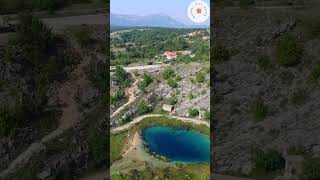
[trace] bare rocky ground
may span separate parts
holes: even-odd
[[[168,67],[162,67],[144,70],[135,71],[131,72],[137,74],[136,78],[140,81],[142,81],[142,74],[146,73],[151,75],[154,79],[153,84],[149,85],[147,92],[148,93],[144,93],[137,87],[135,91],[136,100],[124,108],[115,116],[111,118],[111,126],[118,126],[122,124],[122,117],[130,117],[131,120],[138,116],[138,107],[139,103],[144,102],[155,111],[161,111],[162,106],[165,102],[161,101],[160,99],[164,100],[169,98],[175,96],[177,100],[177,104],[174,105],[174,110],[169,114],[172,115],[182,117],[188,117],[188,113],[189,109],[198,109],[202,113],[206,111],[210,111],[210,94],[209,81],[210,83],[208,64],[200,63],[193,63],[189,64],[178,64],[170,65],[170,68],[174,70],[176,75],[181,77],[181,81],[177,82],[178,84],[177,88],[172,88],[168,85],[166,80],[163,80],[161,73]],[[198,83],[194,81],[195,77],[198,72],[201,72],[205,74],[205,81],[202,83]],[[188,97],[190,93],[194,96],[191,100]],[[114,108],[111,110],[114,111]]]
[[[210,79],[209,72],[206,68],[210,67],[204,64],[196,63],[189,64],[184,64],[171,67],[177,73],[175,74],[179,76],[183,79],[178,83],[178,88],[171,88],[164,82],[159,83],[155,91],[164,99],[174,96],[178,99],[174,109],[170,114],[172,115],[184,117],[188,116],[188,110],[192,108],[196,108],[200,111],[210,111],[210,90],[209,83]],[[204,73],[206,78],[205,82],[201,83],[194,82],[195,77],[198,72]],[[188,97],[191,94],[195,97],[191,99]]]
[[[221,45],[225,47],[231,52],[230,60],[214,66],[214,96],[222,96],[222,101],[214,105],[214,128],[212,148],[213,148],[212,170],[217,173],[249,175],[253,169],[253,149],[258,148],[265,150],[270,149],[278,150],[285,158],[290,147],[302,147],[304,154],[310,157],[316,157],[320,155],[319,114],[320,101],[319,97],[320,91],[318,82],[310,82],[310,74],[314,66],[320,62],[320,38],[309,38],[308,27],[306,23],[306,17],[311,17],[312,9],[272,10],[259,10],[255,9],[243,10],[218,10],[215,14],[214,45]],[[289,33],[297,38],[304,51],[301,63],[294,67],[287,68],[279,66],[276,61],[275,50],[276,43],[285,33]],[[252,111],[252,105],[257,96],[263,99],[268,108],[268,112],[263,121],[255,122]],[[257,59],[262,54],[267,54],[270,58],[272,67],[265,71],[257,65]],[[292,103],[292,95],[298,89],[303,89],[305,95],[302,103],[298,105]]]
[[[29,127],[18,129],[15,134],[0,139],[0,148],[1,164],[0,179],[17,179],[28,176],[36,177],[49,177],[54,179],[67,178],[71,178],[79,176],[89,169],[93,168],[96,161],[93,156],[92,149],[94,140],[91,138],[99,136],[104,138],[108,137],[107,130],[108,125],[106,116],[107,110],[104,103],[101,98],[105,92],[101,92],[94,84],[92,77],[97,72],[99,68],[104,68],[106,57],[101,48],[105,46],[106,36],[105,26],[97,25],[90,27],[93,31],[91,36],[93,40],[88,47],[80,48],[73,38],[73,30],[79,28],[79,26],[70,27],[67,31],[64,31],[70,49],[75,53],[74,58],[79,62],[65,69],[67,77],[64,81],[51,84],[48,93],[49,98],[48,107],[55,107],[60,114],[56,118],[61,120],[57,122],[56,129],[50,129],[43,133],[40,129]],[[26,75],[22,78],[14,74],[18,67],[12,67],[4,69],[11,73],[3,73],[9,77],[18,79],[11,81],[16,81],[24,87],[28,79]],[[105,134],[101,136],[98,132],[104,132]],[[104,163],[99,161],[99,166]],[[89,75],[90,69],[93,74]],[[5,93],[0,95],[5,97]]]

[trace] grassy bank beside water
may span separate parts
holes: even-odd
[[[184,122],[180,120],[163,117],[150,117],[144,119],[140,122],[128,130],[120,132],[115,134],[111,134],[110,154],[110,158],[111,164],[118,160],[122,158],[122,152],[130,138],[138,131],[143,128],[153,126],[167,126],[181,128],[186,128],[198,131],[199,132],[208,135],[210,134],[210,130],[207,126],[203,125],[199,125],[188,122]],[[147,168],[142,171],[133,171],[128,174],[123,175],[113,175],[110,179],[130,179],[135,177],[142,178],[147,178],[156,177],[161,178],[170,177],[173,179],[178,179],[182,177],[185,179],[199,179],[203,180],[210,179],[210,169],[208,164],[188,164],[182,165],[183,164],[175,166],[159,169]]]

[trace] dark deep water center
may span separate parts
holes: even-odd
[[[142,128],[142,138],[147,148],[158,155],[164,156],[169,159],[174,163],[206,163],[210,161],[210,141],[209,136],[203,134],[193,130],[182,128],[177,128],[157,126],[150,127]]]

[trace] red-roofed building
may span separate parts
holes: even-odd
[[[177,57],[177,52],[173,51],[165,51],[163,55],[163,57],[164,57],[169,60],[174,59]]]

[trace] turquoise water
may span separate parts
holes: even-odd
[[[202,163],[210,161],[210,141],[209,136],[203,134],[193,130],[181,128],[174,128],[168,127],[154,126],[142,129],[142,138],[147,148],[151,151],[159,155],[164,156],[169,159],[174,163]]]

